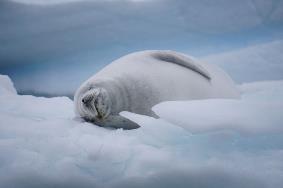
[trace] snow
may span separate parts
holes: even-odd
[[[242,99],[236,101],[230,100],[213,99],[200,101],[169,102],[161,103],[153,108],[162,118],[158,119],[122,111],[122,115],[140,124],[141,128],[130,131],[107,129],[90,124],[74,118],[73,101],[65,97],[48,98],[16,95],[12,92],[0,96],[0,187],[146,187],[246,187],[267,188],[283,187],[283,149],[282,120],[278,113],[282,112],[283,81],[267,81],[243,84],[239,86],[242,93]],[[0,77],[0,86],[1,90],[7,86],[12,90],[12,86],[6,77]],[[226,114],[220,118],[212,116]],[[268,117],[270,122],[265,121]],[[192,106],[196,107],[194,112]]]

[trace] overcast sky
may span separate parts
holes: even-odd
[[[134,51],[149,49],[169,49],[183,52],[197,56],[202,56],[274,40],[282,38],[283,24],[283,0],[277,0],[194,0],[95,0],[91,1],[73,0],[1,0],[0,5],[0,73],[10,75],[15,81],[16,87],[24,87],[17,81],[30,78],[37,74],[43,75],[40,71],[50,70],[53,74],[62,74],[62,70],[73,69],[80,71],[80,76],[73,79],[81,81],[106,64],[119,57]]]

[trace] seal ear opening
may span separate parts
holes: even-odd
[[[126,118],[119,115],[111,115],[107,117],[108,118],[104,120],[104,125],[105,123],[104,127],[108,127],[119,128],[126,129],[124,130],[136,129],[140,127],[138,124]]]

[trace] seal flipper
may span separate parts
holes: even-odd
[[[155,112],[150,109],[147,110],[139,113],[138,114],[149,116],[152,117],[156,119],[160,118]]]
[[[211,80],[211,77],[208,71],[198,63],[196,62],[192,59],[187,56],[184,55],[173,51],[167,50],[163,50],[159,51],[154,51],[151,56],[158,60],[175,64],[185,67],[199,74],[208,80]]]
[[[149,114],[150,112],[150,116],[156,119],[160,118],[154,111],[150,109]]]
[[[128,130],[132,129],[136,129],[140,127],[138,124],[126,118],[119,115],[111,115],[106,118],[108,119],[103,120],[103,125],[101,126],[106,127],[120,128]]]

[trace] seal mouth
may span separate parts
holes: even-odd
[[[102,119],[103,117],[103,116],[97,107],[98,102],[96,101],[98,100],[94,100],[94,106],[93,104],[95,111],[96,109],[97,115],[95,116],[99,119]]]

